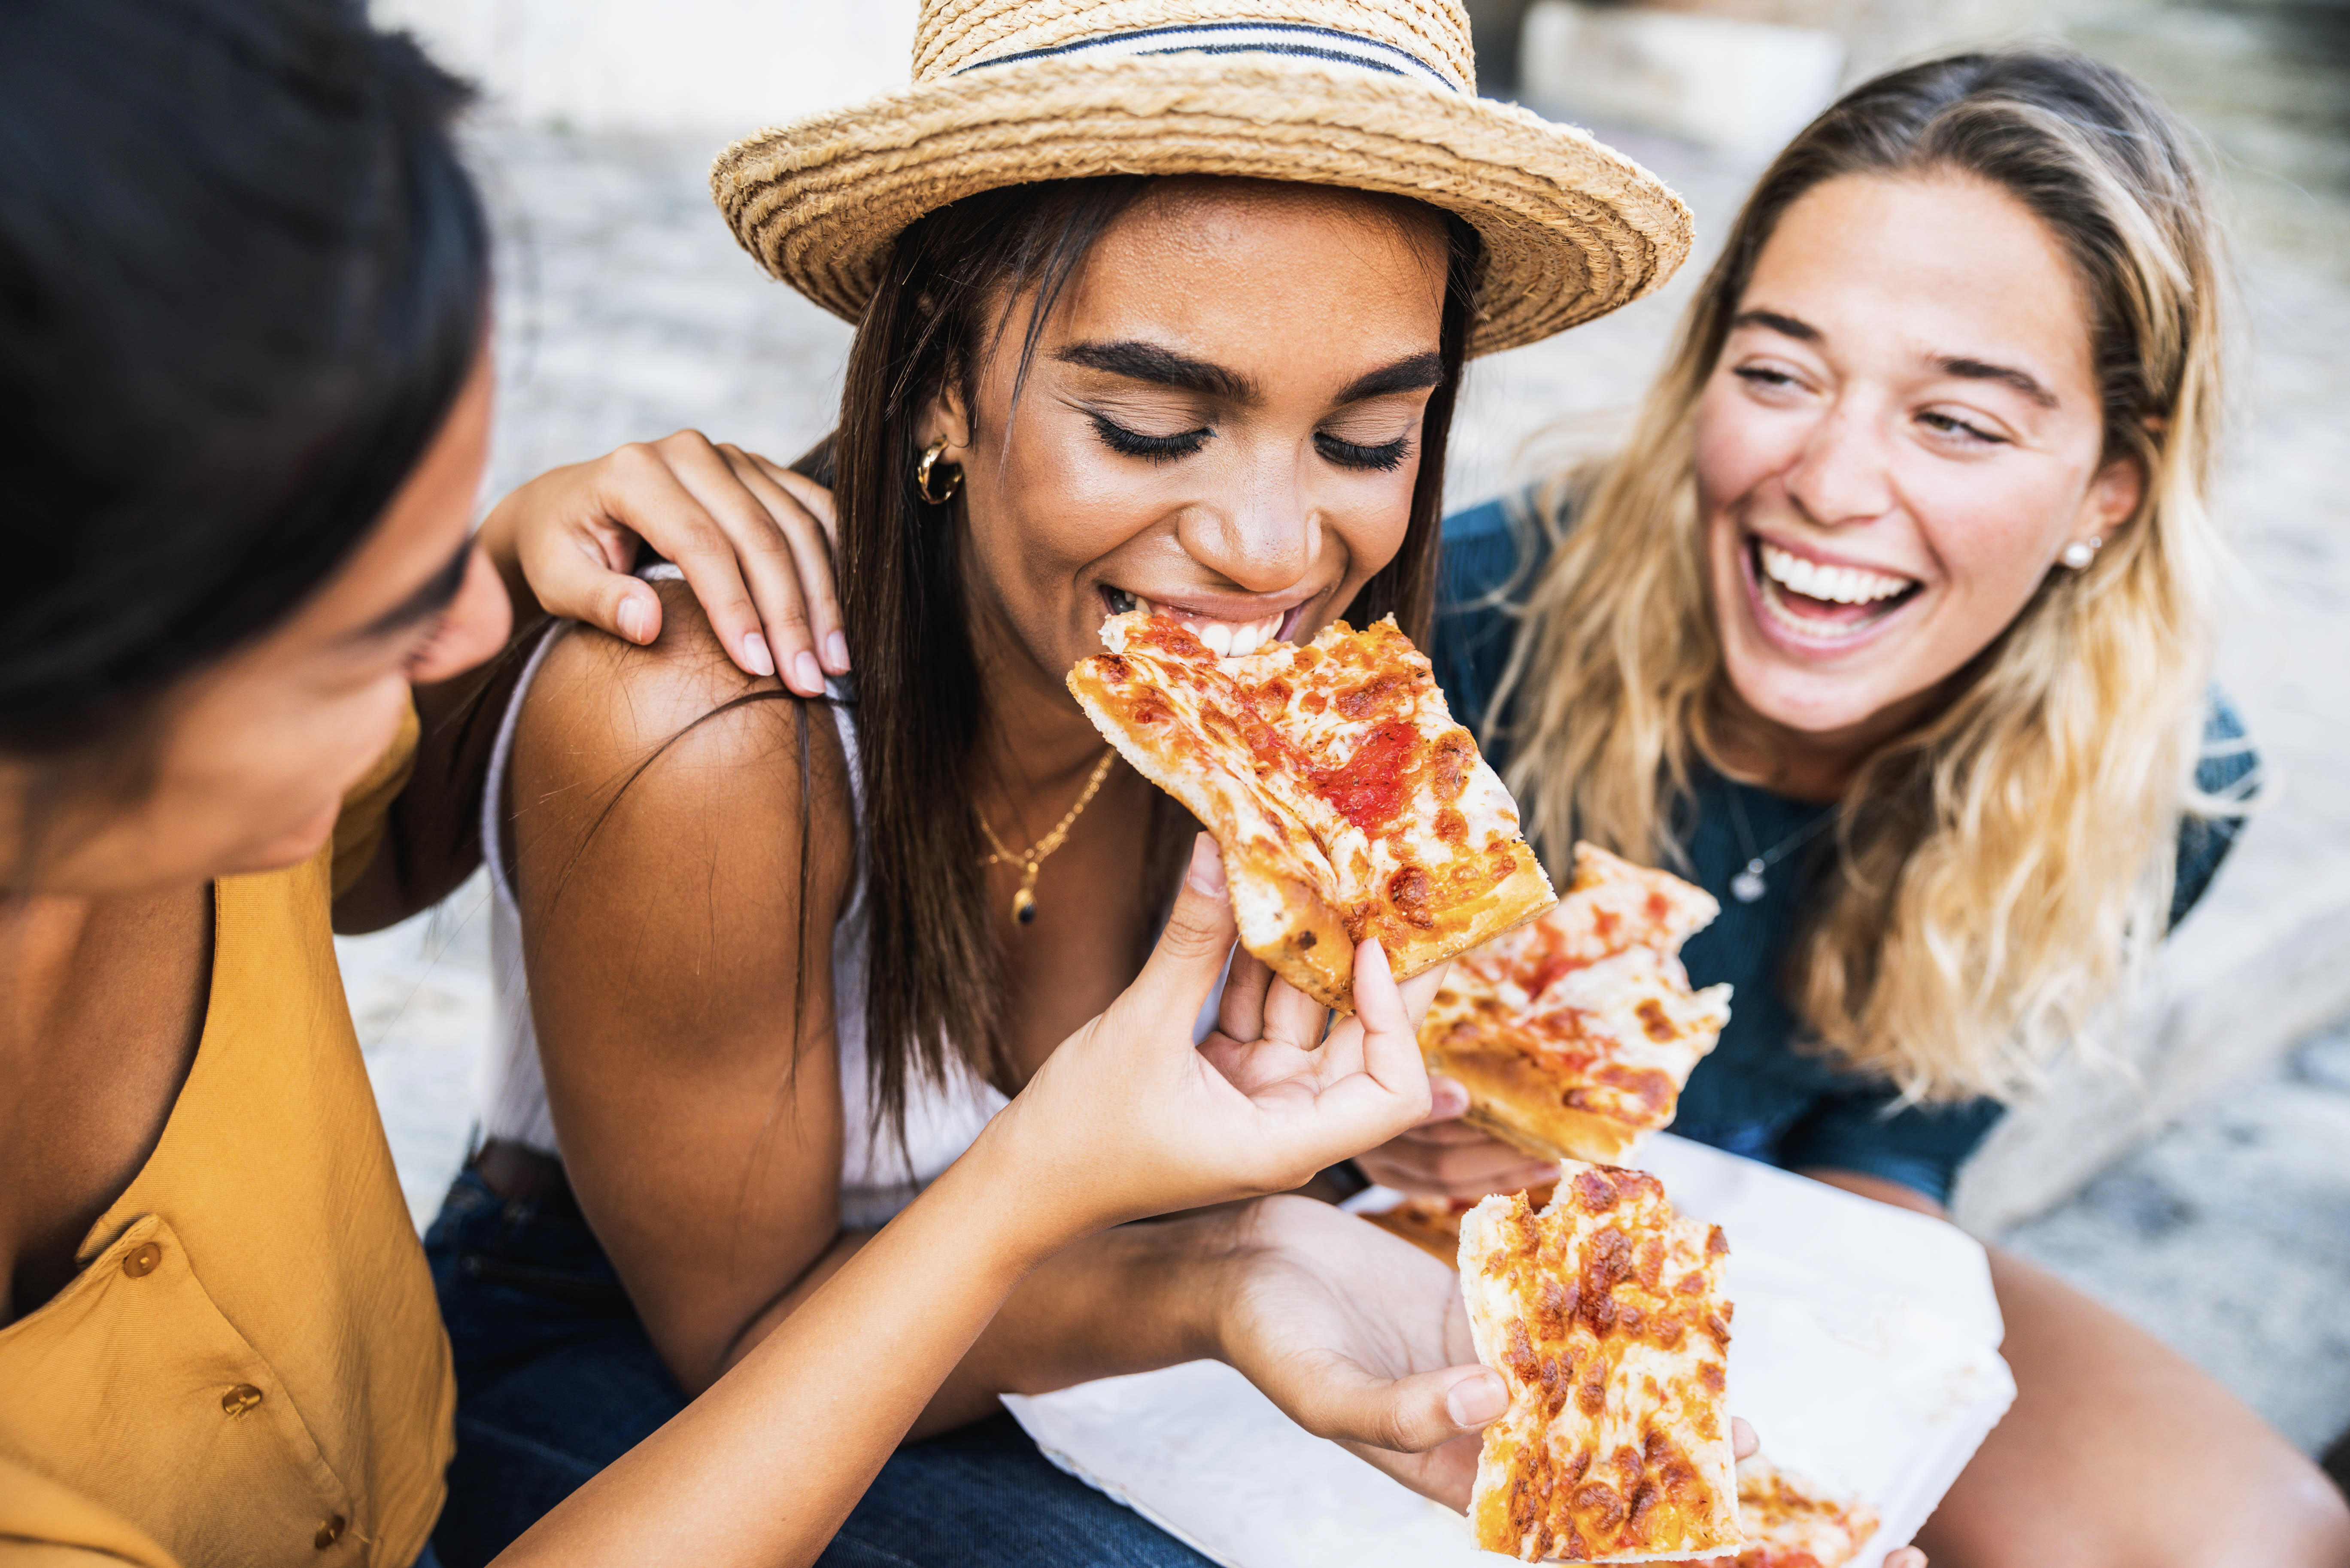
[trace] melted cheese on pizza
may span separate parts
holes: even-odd
[[[1639,867],[1588,843],[1576,844],[1573,880],[1566,895],[1541,918],[1484,945],[1460,960],[1454,976],[1471,975],[1503,994],[1532,1004],[1555,981],[1578,968],[1637,947],[1676,955],[1685,939],[1711,923],[1720,912],[1719,902],[1703,890],[1665,871]]]
[[[1692,992],[1675,953],[1682,940],[1719,913],[1712,898],[1666,873],[1637,867],[1589,845],[1578,845],[1575,881],[1568,895],[1542,917],[1458,959],[1425,1019],[1419,1037],[1430,1068],[1458,1078],[1471,1095],[1471,1121],[1539,1155],[1614,1161],[1627,1157],[1645,1135],[1670,1124],[1681,1087],[1729,1022],[1729,985]]]
[[[1399,979],[1419,972],[1504,930],[1554,901],[1546,878],[1521,834],[1516,806],[1465,729],[1453,722],[1428,661],[1388,619],[1358,632],[1338,621],[1306,646],[1274,643],[1240,658],[1219,658],[1180,623],[1134,613],[1110,618],[1102,633],[1109,652],[1079,662],[1067,683],[1100,729],[1141,773],[1180,799],[1221,843],[1243,945],[1299,987],[1333,1006],[1349,1006],[1353,946],[1376,936]]]
[[[1778,1468],[1759,1453],[1737,1464],[1741,1521],[1749,1543],[1733,1557],[1682,1560],[1675,1568],[1846,1568],[1878,1530],[1879,1519],[1863,1501],[1836,1500],[1809,1480]]]
[[[1676,1216],[1657,1179],[1643,1172],[1570,1163],[1551,1204],[1537,1214],[1521,1195],[1488,1197],[1463,1218],[1459,1263],[1479,1359],[1503,1376],[1512,1390],[1509,1410],[1485,1431],[1470,1518],[1479,1546],[1530,1561],[1635,1562],[1714,1555],[1742,1546],[1727,1417],[1722,1407],[1731,1305],[1721,1293],[1726,1245],[1720,1230]]]

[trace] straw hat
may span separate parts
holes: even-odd
[[[895,238],[923,214],[972,193],[1017,183],[1112,174],[1219,174],[1329,184],[1412,197],[1455,213],[1482,232],[1488,257],[1471,354],[1526,344],[1616,308],[1660,286],[1688,254],[1691,222],[1682,202],[1654,176],[1584,132],[1476,96],[1469,24],[1461,0],[924,0],[913,47],[913,84],[866,102],[757,133],[728,148],[712,169],[713,195],[738,239],[769,271],[836,315],[858,320]]]

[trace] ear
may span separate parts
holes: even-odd
[[[2108,462],[2091,481],[2066,543],[2087,543],[2093,540],[2110,540],[2137,513],[2147,491],[2147,474],[2142,459],[2137,453],[2126,453]]]
[[[950,375],[924,409],[916,427],[917,441],[925,448],[942,438],[946,443],[941,460],[951,464],[960,464],[967,454],[972,440],[972,422],[964,400],[960,377]]]

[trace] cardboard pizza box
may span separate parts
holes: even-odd
[[[1870,1568],[1914,1535],[2013,1398],[2013,1381],[1996,1350],[2004,1332],[1982,1248],[1953,1227],[1663,1134],[1636,1161],[1659,1177],[1679,1211],[1722,1225],[1731,1244],[1728,1289],[1737,1307],[1729,1376],[1730,1409],[1754,1423],[1773,1461],[1877,1509],[1883,1525],[1854,1563]],[[1202,1361],[1033,1397],[1005,1397],[1003,1403],[1055,1465],[1130,1507],[1226,1568],[1463,1568],[1512,1561],[1476,1550],[1461,1517],[1425,1501],[1336,1446],[1306,1435],[1230,1367]],[[1348,1207],[1376,1209],[1397,1198],[1374,1189]]]

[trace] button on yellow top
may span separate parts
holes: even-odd
[[[339,1541],[347,1527],[347,1520],[338,1513],[320,1523],[314,1538],[314,1548],[322,1551],[330,1548]]]
[[[260,1389],[250,1384],[235,1386],[222,1396],[221,1402],[224,1412],[231,1417],[241,1416],[262,1403],[265,1397]]]
[[[125,1256],[121,1265],[124,1274],[134,1279],[145,1277],[159,1266],[162,1254],[161,1248],[155,1242],[151,1241],[141,1245]]]

